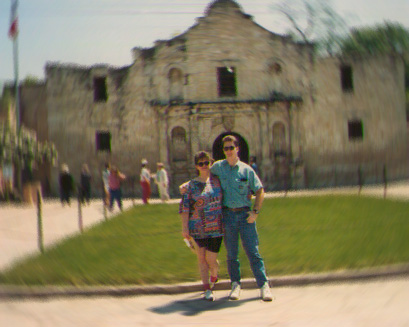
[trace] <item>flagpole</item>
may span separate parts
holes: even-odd
[[[18,5],[18,0],[11,0],[11,11],[9,35],[13,40],[13,60],[14,64],[15,92],[15,110],[16,122],[17,144],[17,148],[19,147],[21,142],[20,137],[21,139],[20,105],[20,99],[19,76],[19,67],[18,44],[18,11],[17,13]],[[21,163],[19,157],[15,163],[17,172],[16,177],[17,181],[17,188],[21,196],[22,194],[22,184]]]
[[[20,110],[19,79],[19,66],[18,45],[18,36],[17,34],[13,41],[13,56],[14,68],[15,86],[15,90],[16,112],[16,131],[19,136],[20,132]]]

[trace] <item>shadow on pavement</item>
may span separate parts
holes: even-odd
[[[230,301],[226,295],[226,297],[218,298],[213,302],[207,301],[202,298],[196,295],[192,297],[185,300],[180,300],[171,302],[165,305],[148,309],[150,311],[159,314],[164,314],[179,313],[185,316],[195,316],[207,311],[215,311],[230,308],[235,308],[239,306],[243,305],[247,302],[254,301],[260,301],[260,297],[247,298],[242,300],[234,301]]]

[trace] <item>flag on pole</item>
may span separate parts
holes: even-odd
[[[15,39],[17,37],[18,31],[18,16],[17,14],[18,0],[12,0],[11,7],[10,26],[8,34],[11,39]]]

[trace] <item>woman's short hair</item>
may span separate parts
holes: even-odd
[[[239,142],[235,136],[231,135],[225,135],[227,136],[223,137],[222,142],[223,146],[226,142],[233,142],[233,144],[237,147],[239,146]]]
[[[199,160],[203,159],[207,159],[212,163],[214,161],[212,157],[208,152],[204,151],[199,151],[201,152],[196,153],[194,157],[194,161],[195,165],[197,165],[199,161]]]

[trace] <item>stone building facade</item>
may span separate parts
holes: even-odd
[[[55,63],[47,63],[45,93],[47,110],[48,138],[56,144],[61,162],[67,162],[75,176],[84,162],[88,163],[95,182],[100,180],[100,172],[106,160],[115,164],[138,185],[141,158],[147,158],[152,171],[156,170],[156,162],[163,162],[170,175],[172,194],[177,195],[177,185],[195,175],[192,156],[199,150],[209,150],[216,159],[222,158],[221,138],[230,132],[240,139],[240,157],[246,162],[251,155],[256,158],[266,190],[349,184],[357,183],[357,171],[362,170],[366,182],[381,181],[385,165],[390,179],[407,176],[407,145],[403,61],[396,55],[366,58],[318,58],[311,45],[294,42],[291,38],[275,34],[256,24],[250,16],[244,13],[238,3],[232,0],[217,0],[210,4],[201,18],[184,33],[172,39],[157,41],[152,48],[133,48],[133,64],[119,69],[104,65],[85,67]],[[52,189],[57,190],[57,170],[53,170],[51,176]]]

